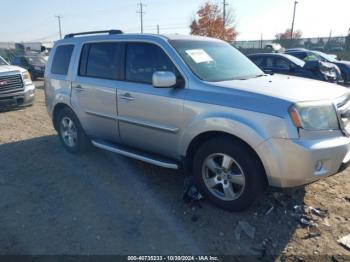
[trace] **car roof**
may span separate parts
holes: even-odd
[[[259,56],[276,56],[289,57],[285,54],[279,53],[258,53],[254,54],[248,55],[248,57]]]
[[[167,41],[172,40],[205,41],[221,41],[221,40],[213,38],[201,36],[188,35],[168,34],[139,34],[141,33],[135,34],[123,33],[121,34],[96,34],[80,36],[75,37],[71,37],[56,41],[55,44],[59,44],[74,43],[89,41],[100,41],[107,40],[105,41],[116,40],[152,40],[156,41],[163,40]]]

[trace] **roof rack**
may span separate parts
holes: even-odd
[[[113,30],[96,31],[94,31],[84,32],[68,34],[64,37],[65,39],[70,38],[72,38],[76,36],[84,35],[101,34],[107,34],[112,35],[119,34],[123,34],[123,31],[119,30],[115,30],[115,29]]]

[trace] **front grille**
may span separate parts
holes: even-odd
[[[341,128],[345,135],[349,136],[350,134],[350,99],[347,95],[347,97],[343,97],[337,101],[335,105],[336,105],[337,113],[340,125]]]
[[[24,91],[24,88],[21,75],[19,74],[15,75],[3,76],[0,77],[0,95],[7,94],[15,93],[17,92]]]

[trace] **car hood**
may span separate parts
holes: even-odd
[[[1,65],[0,68],[0,74],[3,75],[6,73],[10,73],[15,72],[17,71],[22,73],[26,71],[26,70],[22,68],[17,66],[7,65]]]
[[[337,64],[342,65],[346,65],[350,67],[350,61],[337,61],[336,65]]]
[[[234,80],[215,83],[216,86],[234,89],[279,99],[291,102],[313,101],[326,100],[331,100],[350,93],[348,89],[339,85],[329,83],[315,80],[297,77],[276,74],[274,75],[267,75],[255,78],[251,78],[246,80]]]

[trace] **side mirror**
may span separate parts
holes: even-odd
[[[158,71],[153,73],[152,81],[152,85],[156,88],[170,88],[176,85],[176,77],[174,73],[169,71]]]

